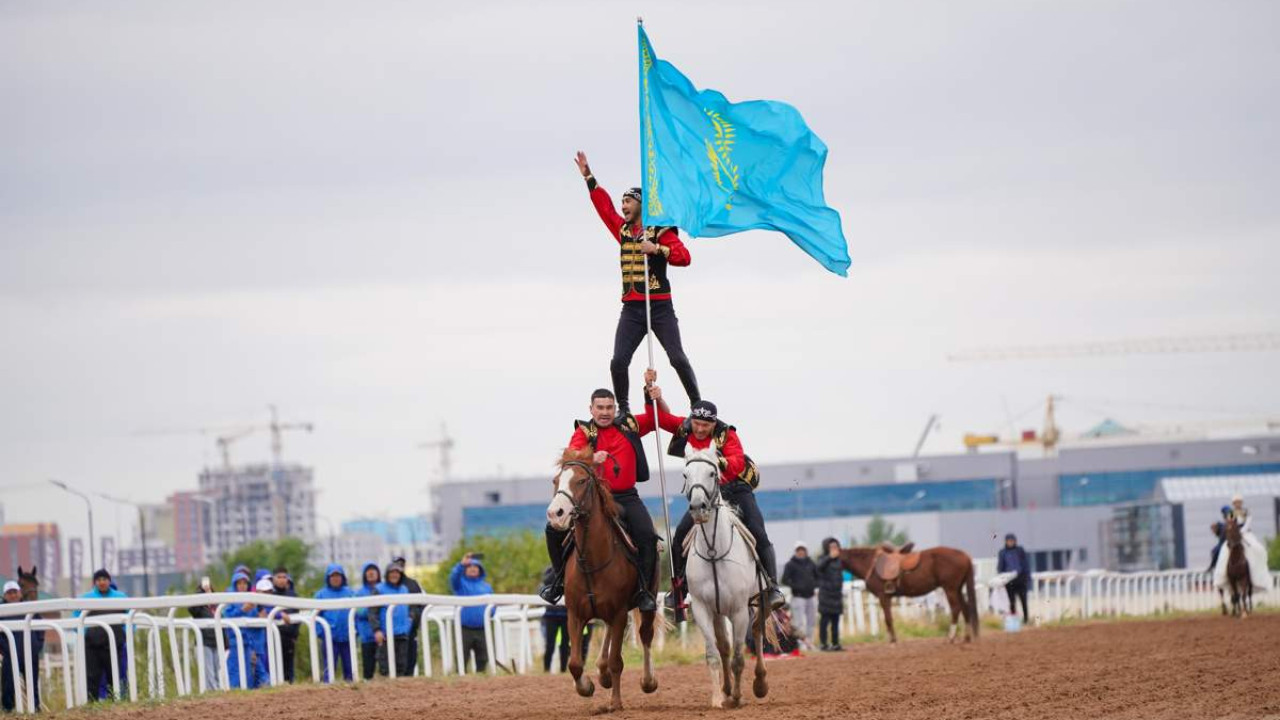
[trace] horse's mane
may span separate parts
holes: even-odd
[[[605,516],[610,519],[619,517],[619,510],[610,490],[600,474],[593,473],[594,479],[593,488],[600,502],[600,506]],[[577,449],[565,448],[557,465],[562,472],[568,462],[581,462],[595,468],[593,461],[594,453],[588,448]]]

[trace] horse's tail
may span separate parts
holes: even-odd
[[[780,647],[779,633],[781,629],[780,623],[775,613],[760,611],[756,613],[756,626],[751,630],[757,641],[762,639],[764,643],[776,648]],[[763,652],[763,644],[757,642],[757,652]]]
[[[980,625],[978,603],[975,587],[975,569],[971,560],[970,565],[966,574],[964,586],[965,591],[964,608],[967,620],[970,626],[973,637],[978,639]]]

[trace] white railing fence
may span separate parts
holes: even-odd
[[[485,607],[484,639],[490,661],[486,671],[495,675],[499,664],[522,673],[532,668],[537,624],[546,604],[534,595],[492,595],[463,597],[417,594],[322,600],[229,592],[159,597],[102,599],[72,598],[0,605],[0,642],[6,643],[11,657],[19,659],[3,669],[14,680],[16,712],[29,714],[38,704],[32,683],[23,683],[33,665],[31,637],[35,632],[54,632],[62,649],[54,667],[45,662],[46,678],[60,670],[66,708],[88,703],[85,629],[100,628],[106,635],[111,662],[110,672],[117,699],[139,699],[138,665],[145,669],[147,698],[158,699],[204,693],[208,676],[214,672],[219,690],[248,688],[245,630],[265,630],[267,683],[274,686],[284,682],[281,625],[294,621],[310,635],[312,681],[336,680],[332,635],[320,611],[383,609],[383,628],[389,628],[396,607],[419,606],[423,609],[414,674],[427,676],[469,673],[462,638],[461,610],[468,607]],[[354,612],[348,614],[349,649],[354,681],[361,682],[359,645]],[[246,604],[272,607],[267,617],[222,617],[227,605]],[[202,630],[214,629],[220,667],[206,667]],[[405,639],[388,632],[385,637],[389,676],[396,677],[397,643]],[[176,616],[180,609],[217,605],[212,620]],[[38,616],[48,613],[64,614],[82,610],[80,616],[46,620]],[[238,684],[232,689],[228,663],[234,663]],[[166,687],[166,670],[172,670],[173,688]],[[125,653],[125,677],[120,677],[121,654]],[[116,627],[122,629],[123,643],[118,643]],[[167,636],[168,658],[162,650]],[[439,645],[433,648],[432,628]],[[322,644],[325,663],[319,661]]]

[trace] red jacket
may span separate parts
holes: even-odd
[[[610,453],[617,462],[617,473],[614,462],[607,460],[596,469],[608,484],[612,492],[616,493],[634,489],[636,482],[636,459],[634,450],[621,431],[614,425],[597,429],[596,450]],[[636,416],[640,436],[644,436],[653,431],[654,427],[653,418],[649,411]],[[569,443],[570,449],[581,449],[590,447],[589,440],[581,428],[576,428]]]
[[[732,482],[737,479],[746,468],[746,457],[739,437],[735,429],[730,428],[726,431],[724,446],[718,449],[725,462],[719,482],[723,485]],[[660,412],[660,419],[663,429],[674,434],[682,423],[686,421],[684,417],[675,416],[664,412]],[[688,446],[698,450],[714,448],[714,436],[710,436],[705,440],[700,440],[691,431],[687,438]]]
[[[620,243],[622,242],[620,233],[626,221],[617,211],[609,194],[598,185],[589,192],[591,200],[597,212],[615,240]],[[679,238],[675,228],[671,228],[662,233],[658,238],[658,243],[667,249],[667,265],[681,267],[688,266],[692,259],[686,247]],[[623,302],[644,301],[644,293],[631,290],[622,298]],[[670,293],[650,294],[651,300],[671,300]],[[631,229],[634,237],[644,228],[637,221]]]

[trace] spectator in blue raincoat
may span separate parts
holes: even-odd
[[[361,645],[361,675],[366,680],[371,680],[375,674],[377,662],[378,638],[370,621],[370,615],[379,612],[379,607],[355,611],[358,639]],[[361,572],[361,585],[354,592],[355,597],[365,597],[378,595],[381,582],[381,571],[376,563],[370,562],[364,565]]]
[[[103,697],[109,697],[113,689],[111,643],[106,630],[98,627],[90,627],[85,630],[84,640],[86,677],[86,685],[90,702],[94,702]],[[113,586],[111,577],[106,569],[98,569],[93,576],[93,588],[81,597],[95,599],[124,598],[128,596]],[[117,651],[123,656],[125,652],[123,626],[116,625],[111,629]],[[83,615],[107,614],[123,612],[122,611],[89,611]],[[98,693],[103,686],[108,690],[104,696]],[[73,613],[73,617],[79,617],[83,612],[78,610]],[[124,675],[120,680],[124,683]]]
[[[227,640],[229,649],[228,662],[228,678],[232,689],[254,689],[266,684],[268,677],[266,650],[266,628],[252,628],[240,627],[243,642],[245,675],[242,680],[240,673],[240,646],[236,641],[236,636],[233,630],[227,630]],[[254,603],[224,605],[222,617],[229,619],[244,618],[257,618],[261,616],[261,606]],[[233,592],[251,592],[251,580],[245,572],[239,572],[232,577]]]
[[[389,650],[395,654],[396,677],[404,677],[409,675],[409,654],[411,649],[408,641],[412,625],[411,613],[408,605],[399,605],[371,609],[369,620],[375,632],[375,639],[378,644],[378,670],[384,676],[389,675],[390,661],[387,635],[392,635],[393,647]],[[398,564],[393,562],[386,567],[383,582],[377,587],[380,595],[409,595],[409,590],[404,581],[404,569]]]
[[[462,629],[463,653],[464,662],[468,655],[474,655],[475,672],[482,673],[486,668],[488,659],[484,628],[485,622],[485,606],[462,608],[460,615],[460,622]],[[486,578],[486,573],[482,564],[473,558],[471,553],[467,553],[451,572],[450,583],[453,593],[459,596],[471,596],[492,594],[493,590]]]
[[[331,632],[334,657],[333,662],[335,670],[341,666],[343,679],[347,682],[351,682],[353,678],[352,660],[350,650],[350,634],[349,621],[352,611],[348,609],[324,610],[319,614],[328,624]],[[315,599],[330,600],[349,598],[354,596],[355,592],[349,587],[343,567],[337,563],[328,565],[325,571],[325,585],[315,593]],[[319,646],[324,682],[330,682],[327,657],[327,646],[324,627],[317,624]]]

